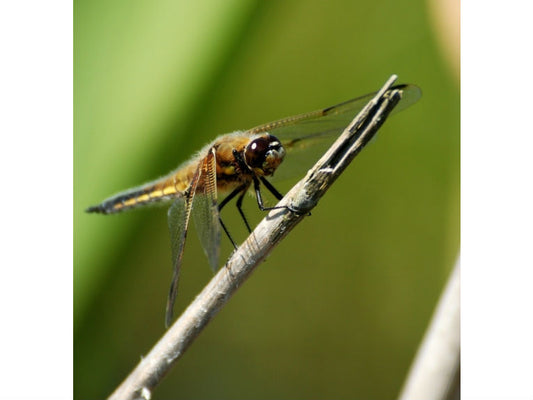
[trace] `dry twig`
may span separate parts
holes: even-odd
[[[460,340],[460,262],[458,259],[442,294],[435,312],[414,360],[400,396],[400,400],[417,400],[430,399],[439,400],[459,398]]]

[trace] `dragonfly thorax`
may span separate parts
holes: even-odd
[[[244,154],[244,160],[247,166],[256,174],[262,176],[268,176],[273,174],[283,160],[285,154],[285,150],[278,139],[268,133],[254,139],[245,147]]]

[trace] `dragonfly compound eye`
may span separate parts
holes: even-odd
[[[263,176],[272,175],[282,161],[285,155],[285,150],[278,139],[274,136],[267,134],[253,140],[246,146],[245,153],[245,160],[248,167],[252,169],[254,173]]]

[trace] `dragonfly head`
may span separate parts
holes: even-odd
[[[269,134],[264,134],[254,139],[245,147],[244,154],[244,159],[248,167],[256,174],[262,176],[271,176],[283,160],[285,154],[285,150],[280,142],[276,137]]]

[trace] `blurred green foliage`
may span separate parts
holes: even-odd
[[[244,0],[196,1],[75,1],[74,30],[75,105],[74,170],[74,369],[75,399],[100,399],[108,396],[164,332],[164,308],[171,275],[170,249],[165,208],[153,208],[107,217],[85,214],[83,210],[116,192],[165,174],[217,135],[337,103],[378,89],[392,73],[422,88],[423,96],[419,103],[388,120],[375,142],[361,153],[314,210],[271,255],[199,337],[154,393],[156,399],[254,398],[395,398],[459,249],[459,86],[445,64],[433,35],[424,2],[299,0],[260,2]],[[193,232],[187,243],[176,310],[178,315],[210,279],[211,271]],[[237,212],[230,206],[224,210],[225,221],[240,241],[246,236]],[[263,217],[250,197],[244,207],[254,224]],[[224,238],[221,254],[228,255],[232,249]],[[278,184],[283,193],[296,181]]]

